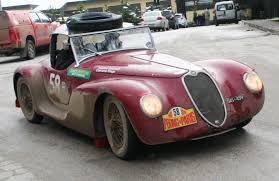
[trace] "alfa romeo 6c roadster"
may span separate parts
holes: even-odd
[[[200,61],[192,63],[157,51],[148,27],[141,27],[121,28],[121,17],[107,13],[87,13],[70,18],[66,25],[61,26],[52,34],[49,59],[33,64],[22,66],[16,69],[13,80],[17,106],[21,108],[26,119],[32,123],[40,123],[45,115],[50,117],[67,127],[96,139],[106,137],[113,153],[119,158],[128,159],[134,156],[138,148],[139,143],[153,145],[199,138],[216,134],[235,128],[241,128],[247,125],[262,108],[264,103],[264,89],[262,81],[255,70],[244,64],[230,60],[214,60]]]

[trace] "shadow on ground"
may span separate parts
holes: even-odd
[[[132,162],[144,162],[168,159],[175,159],[184,157],[203,156],[207,155],[208,156],[213,154],[221,153],[226,150],[230,150],[241,145],[247,145],[252,144],[252,138],[250,134],[244,129],[234,130],[228,133],[217,136],[194,141],[184,141],[159,145],[152,146],[142,145],[141,149],[138,151],[137,156]],[[99,149],[94,147],[94,139],[92,139],[79,133],[62,126],[50,118],[46,118],[41,125],[37,126],[42,126],[49,130],[49,134],[53,134],[57,136],[62,135],[70,140],[75,140],[85,146],[93,147],[97,150]],[[109,146],[106,147],[109,156],[104,160],[111,159],[117,159],[112,153],[109,148]],[[87,160],[88,163],[95,162],[97,159]],[[97,160],[101,161],[101,158]]]
[[[19,55],[15,55],[10,57],[8,56],[9,57],[5,56],[1,56],[3,57],[0,56],[0,66],[2,64],[15,63],[25,61],[29,61],[22,58],[21,59]],[[36,54],[36,58],[40,57],[41,56],[47,55],[49,52],[48,48],[44,47],[45,48],[41,48],[37,50]]]

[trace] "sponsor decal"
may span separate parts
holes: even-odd
[[[70,68],[69,70],[68,68],[67,75],[68,76],[80,78],[86,79],[90,79],[91,75],[91,71],[87,70],[74,68]]]
[[[181,107],[174,107],[165,115],[163,115],[163,118],[164,130],[167,131],[175,129],[192,125],[197,123],[197,119],[193,108],[189,109],[185,109]]]
[[[120,70],[120,68],[114,67],[98,67],[96,70],[97,73],[109,73],[113,74],[114,73],[118,70]]]
[[[244,100],[244,96],[242,95],[238,95],[240,96],[237,96],[225,99],[227,100],[227,103],[231,104],[237,102],[243,101]]]

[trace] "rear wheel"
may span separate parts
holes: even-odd
[[[238,129],[240,129],[246,126],[251,122],[252,118],[247,120],[243,122],[242,122],[235,127]]]
[[[29,60],[34,59],[36,55],[36,49],[35,44],[33,40],[27,39],[25,47],[23,51],[22,55],[24,59]]]
[[[25,117],[29,122],[34,123],[41,123],[43,116],[40,115],[35,112],[34,107],[33,100],[29,85],[28,84],[26,80],[22,77],[20,77],[17,82],[17,95],[20,106],[23,113]]]
[[[118,157],[125,160],[131,159],[135,156],[138,144],[138,141],[136,136],[123,108],[121,104],[116,98],[112,96],[108,96],[105,100],[103,109],[104,111],[103,113],[105,129],[108,141],[113,153]]]

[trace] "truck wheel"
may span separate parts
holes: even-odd
[[[31,123],[41,123],[43,116],[40,115],[35,112],[34,108],[32,95],[30,89],[30,87],[27,82],[23,77],[20,77],[17,82],[17,95],[20,106],[23,113],[26,119]]]
[[[236,126],[237,129],[240,129],[246,126],[251,122],[252,118],[250,119],[249,119],[241,123]]]
[[[26,42],[26,44],[24,49],[22,53],[22,57],[27,60],[30,60],[35,58],[36,54],[36,50],[35,43],[31,40],[29,38]]]
[[[108,96],[105,100],[103,109],[104,111],[103,113],[105,129],[108,141],[113,153],[118,157],[124,160],[128,160],[133,158],[136,154],[138,143],[137,137],[136,136],[123,108],[121,104],[116,98],[112,96]]]

